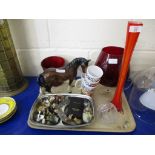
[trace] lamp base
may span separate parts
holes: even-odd
[[[11,91],[0,91],[0,97],[4,97],[7,96],[7,97],[16,95],[20,93],[25,90],[28,86],[28,81],[24,79],[24,81],[22,87],[20,87],[20,88],[16,90],[11,90],[13,91],[9,90]]]

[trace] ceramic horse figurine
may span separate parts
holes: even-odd
[[[63,81],[69,80],[68,92],[70,93],[72,92],[71,89],[71,85],[74,79],[76,78],[78,67],[81,66],[83,74],[84,73],[85,73],[88,66],[88,64],[90,60],[84,59],[86,58],[79,57],[74,59],[68,64],[67,65],[65,68],[64,72],[59,72],[55,69],[49,69],[45,70],[42,74],[39,75],[38,79],[38,83],[40,86],[45,88],[47,90],[45,91],[51,92],[51,88],[54,87],[56,87],[61,85],[65,82]]]

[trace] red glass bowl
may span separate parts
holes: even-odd
[[[50,68],[63,68],[65,64],[65,59],[59,56],[51,56],[49,57],[48,57],[42,60],[41,65],[43,69],[44,70]]]
[[[103,75],[100,82],[103,85],[112,87],[117,85],[120,69],[122,61],[123,53],[124,52],[124,48],[112,46],[107,46],[109,47],[104,47],[101,52],[97,59],[96,64],[98,66],[102,69],[104,74]]]

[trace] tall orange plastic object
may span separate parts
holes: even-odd
[[[121,68],[118,82],[114,97],[113,98],[112,102],[116,107],[118,111],[122,111],[122,102],[121,97],[124,85],[128,70],[130,61],[131,59],[131,55],[132,57],[133,51],[135,46],[139,35],[141,31],[141,29],[143,25],[142,23],[132,22],[128,22],[127,33],[126,40],[126,44],[125,46],[123,58]]]

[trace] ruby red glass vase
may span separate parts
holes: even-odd
[[[121,66],[123,54],[124,48],[113,46],[107,46],[109,47],[104,47],[101,52],[97,59],[96,64],[98,66],[102,69],[104,73],[101,79],[100,83],[103,85],[112,87],[117,85],[118,80],[119,76],[119,74]]]

